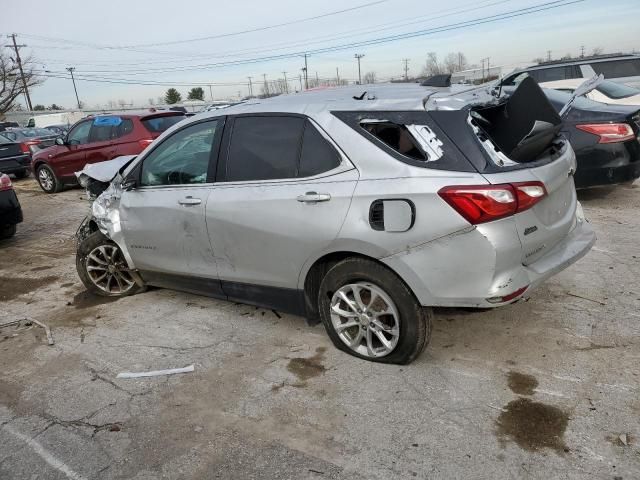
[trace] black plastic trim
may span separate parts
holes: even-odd
[[[405,198],[380,198],[382,199],[377,199],[371,203],[369,211],[369,222],[372,228],[377,231],[385,231],[384,226],[384,201],[402,201],[406,202],[410,206],[412,214],[411,224],[407,229],[401,232],[389,232],[392,233],[402,233],[411,230],[415,224],[416,218],[416,208],[414,203],[412,200]],[[383,211],[382,226],[374,226],[372,219],[373,210],[376,204],[381,203],[383,207]]]
[[[306,316],[304,290],[241,283],[201,277],[196,277],[162,272],[146,271],[140,271],[139,273],[144,282],[149,285],[197,294],[225,300],[238,302],[301,316]]]

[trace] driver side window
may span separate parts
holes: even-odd
[[[196,184],[206,182],[211,153],[218,121],[210,121],[192,125],[177,132],[166,139],[143,160],[140,186],[150,186]]]
[[[69,132],[67,141],[71,145],[79,145],[88,143],[89,134],[91,129],[92,121],[86,121],[79,124],[75,127]]]

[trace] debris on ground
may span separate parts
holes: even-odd
[[[194,366],[193,364],[186,367],[180,368],[162,370],[143,372],[122,372],[118,374],[116,378],[132,378],[149,377],[176,374],[194,372]]]

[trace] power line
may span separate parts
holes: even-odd
[[[285,26],[306,22],[337,15],[348,12],[369,7],[375,5],[387,2],[389,0],[376,0],[371,2],[348,8],[310,17],[277,24],[234,32],[182,40],[132,45],[118,47],[124,49],[145,47],[164,46],[189,43],[228,37],[235,36],[262,31],[278,28]]]
[[[345,44],[331,46],[303,52],[293,52],[246,59],[241,59],[224,62],[220,62],[182,67],[176,67],[161,69],[147,69],[138,73],[165,73],[177,71],[181,72],[250,64],[292,58],[299,56],[311,54],[315,55],[365,46],[376,45],[449,31],[481,25],[558,8],[583,2],[586,0],[555,0],[523,8],[488,16],[427,29],[410,32]],[[91,73],[111,73],[111,71],[97,70],[92,70]],[[129,74],[135,74],[132,70]]]
[[[311,42],[307,41],[292,43],[289,41],[263,46],[258,49],[254,48],[218,53],[210,55],[195,55],[184,54],[174,59],[153,61],[149,62],[145,61],[139,62],[114,64],[110,63],[107,65],[132,65],[164,63],[170,63],[176,60],[184,60],[185,57],[196,59],[205,58],[218,58],[233,57],[243,53],[273,51],[275,46],[284,45],[285,47],[309,45],[319,43],[327,39],[332,40],[351,37],[373,32],[392,29],[418,23],[424,23],[425,20],[419,20],[426,17],[427,23],[437,19],[481,9],[500,4],[509,2],[511,0],[500,0],[487,3],[487,1],[479,3],[484,3],[487,5],[477,5],[473,8],[459,8],[442,10],[439,12],[453,12],[438,16],[433,14],[416,17],[412,17],[391,23],[387,23],[355,30],[364,33],[354,33],[353,29],[349,30],[349,34],[336,36],[334,34],[311,38]],[[43,38],[51,41],[74,42],[70,40],[58,39],[48,37],[40,37],[36,35],[23,34],[35,38]],[[92,45],[83,42],[76,42],[82,46]],[[171,55],[175,55],[179,52],[171,52]],[[404,20],[413,20],[408,23]],[[65,60],[60,63],[69,63]],[[282,50],[282,48],[276,50]]]

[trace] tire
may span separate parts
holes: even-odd
[[[407,364],[413,361],[424,349],[430,340],[433,314],[431,308],[422,307],[403,280],[388,268],[374,261],[358,257],[350,257],[334,265],[325,275],[319,288],[318,305],[321,319],[330,338],[337,348],[357,357],[376,362],[399,364]],[[365,308],[360,311],[355,290],[359,291],[360,305]],[[349,315],[344,317],[336,313],[334,308]],[[357,344],[353,348],[346,344],[349,340]],[[345,294],[349,303],[341,299],[340,293]],[[380,340],[380,334],[385,338],[386,344]],[[347,324],[352,324],[347,328],[338,329]]]
[[[95,231],[78,244],[76,256],[76,267],[79,278],[89,292],[97,295],[109,297],[122,297],[139,293],[145,289],[136,283],[135,276],[130,273],[122,252],[118,246],[99,231]],[[103,273],[106,277],[100,278]]]
[[[13,225],[8,225],[0,227],[0,239],[6,239],[10,238],[14,236],[16,232],[16,226],[15,224]]]
[[[60,192],[63,188],[63,184],[56,176],[52,169],[47,165],[39,165],[36,170],[36,178],[41,189],[45,192],[50,194]]]
[[[29,173],[30,172],[26,169],[15,172],[14,174],[17,180],[18,179],[23,179],[27,177]]]

